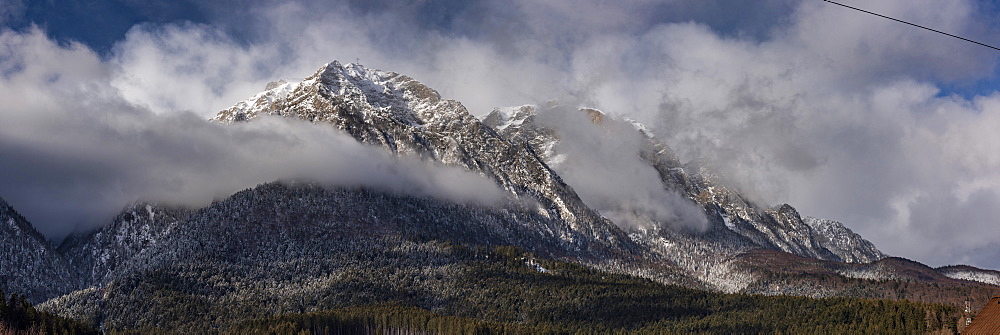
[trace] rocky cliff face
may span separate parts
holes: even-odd
[[[442,99],[436,91],[404,75],[365,68],[359,65],[332,62],[301,82],[281,84],[219,113],[215,120],[226,123],[248,121],[265,114],[299,118],[318,124],[328,124],[344,131],[363,143],[379,146],[398,154],[419,156],[446,164],[460,166],[493,179],[501,187],[517,197],[524,197],[538,202],[542,214],[566,225],[562,227],[554,227],[568,243],[579,243],[581,248],[600,247],[586,245],[591,239],[619,248],[631,248],[629,239],[612,224],[584,204],[570,187],[536,155],[530,146],[510,142],[474,117],[458,101]],[[579,238],[580,233],[588,238]]]
[[[626,201],[608,208],[585,202],[561,176],[581,167],[564,161],[572,153],[561,150],[564,134],[573,123],[537,122],[539,106],[499,108],[479,122],[459,102],[443,99],[435,91],[409,77],[390,72],[368,69],[358,65],[332,62],[299,83],[275,83],[267,90],[218,114],[214,120],[226,123],[251,121],[263,114],[297,118],[320,124],[330,124],[360,141],[403,155],[414,155],[446,164],[460,166],[491,178],[514,196],[532,199],[541,205],[540,213],[552,219],[546,229],[556,231],[568,243],[591,249],[623,249],[633,253],[653,252],[651,257],[682,266],[695,277],[711,283],[725,277],[740,277],[739,282],[748,281],[745,274],[736,274],[726,261],[735,255],[756,248],[765,248],[817,259],[851,262],[870,262],[885,256],[857,235],[840,234],[836,229],[817,230],[805,223],[796,210],[788,205],[771,208],[756,205],[736,190],[726,186],[708,168],[694,164],[683,165],[668,147],[640,124],[626,120],[615,120],[596,110],[586,109],[579,115],[591,123],[604,125],[601,136],[634,136],[641,139],[636,152],[650,169],[657,174],[664,190],[688,199],[692,206],[703,212],[708,225],[700,224],[694,231],[668,228],[687,225],[683,216],[665,218],[655,209],[637,208]],[[615,218],[617,227],[605,217]]]
[[[709,169],[696,163],[682,164],[667,145],[658,140],[645,126],[630,120],[615,120],[594,109],[582,109],[577,113],[561,114],[560,118],[578,117],[603,126],[599,128],[597,138],[613,141],[617,138],[634,135],[626,132],[638,132],[643,139],[637,153],[645,163],[657,171],[663,189],[682,195],[701,206],[712,225],[706,232],[694,233],[679,231],[670,233],[674,239],[691,239],[699,241],[691,244],[716,244],[717,246],[704,251],[726,257],[754,248],[772,249],[810,258],[848,262],[870,262],[886,257],[870,243],[837,222],[802,217],[792,206],[786,204],[772,208],[758,206],[736,190],[727,186]],[[572,130],[563,126],[570,122],[546,122],[544,113],[551,112],[555,107],[527,106],[498,108],[484,118],[484,122],[515,143],[523,143],[534,148],[535,152],[560,174],[575,168],[571,165],[562,164],[571,153],[564,150],[566,142],[580,137],[562,135]],[[648,241],[663,237],[663,232],[652,234],[644,230],[645,237],[640,238]],[[614,123],[629,124],[632,127],[610,126]],[[727,234],[724,230],[736,233],[738,237]]]
[[[762,207],[698,163],[682,164],[667,145],[639,123],[616,119],[594,109],[575,110],[554,119],[544,114],[558,106],[499,108],[479,122],[459,102],[443,99],[433,90],[403,75],[333,62],[299,83],[273,83],[264,92],[219,113],[214,120],[222,123],[249,122],[265,114],[296,118],[342,130],[362,143],[466,169],[490,178],[517,200],[498,206],[466,205],[419,197],[394,195],[363,188],[340,188],[309,184],[268,183],[238,193],[200,209],[173,209],[143,202],[128,206],[108,225],[93,233],[71,237],[56,251],[24,220],[0,200],[0,243],[0,273],[0,289],[30,293],[35,301],[66,293],[46,304],[47,308],[83,318],[116,320],[126,328],[155,321],[156,313],[132,314],[124,306],[144,306],[144,298],[165,291],[204,290],[191,293],[212,306],[238,305],[261,315],[292,311],[289,306],[318,306],[310,303],[348,304],[404,286],[407,292],[426,292],[419,304],[433,309],[458,296],[448,288],[458,280],[458,263],[481,260],[476,247],[515,246],[543,257],[573,261],[601,270],[633,274],[667,283],[732,292],[812,294],[827,285],[823,295],[854,294],[855,286],[831,291],[826,281],[812,282],[815,272],[831,283],[846,278],[890,280],[924,277],[935,283],[947,278],[931,269],[889,260],[870,243],[837,222],[801,216],[792,206]],[[599,194],[602,186],[620,187],[609,173],[643,174],[651,182],[619,193]],[[629,161],[631,170],[589,169],[580,162],[606,164],[605,152]],[[356,287],[356,277],[383,287]],[[276,302],[283,310],[264,310],[262,302]],[[949,277],[960,277],[969,271],[951,271]],[[889,297],[888,293],[871,294],[862,296]]]
[[[871,263],[884,258],[889,257],[880,251],[870,242],[866,240],[839,222],[830,220],[816,218],[807,216],[803,218],[803,222],[812,228],[819,244],[839,257],[843,262],[850,263]]]

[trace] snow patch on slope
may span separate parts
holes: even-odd
[[[895,279],[897,276],[892,275],[887,271],[879,267],[872,267],[868,268],[847,268],[838,270],[835,272],[848,278],[870,280],[886,280]]]
[[[494,115],[497,119],[494,128],[499,132],[501,132],[509,127],[516,127],[521,125],[528,117],[532,115],[535,108],[533,105],[521,105],[523,106],[503,107],[495,108],[494,111],[489,115]]]
[[[255,111],[259,105],[269,106],[277,101],[286,99],[290,93],[300,85],[296,82],[286,82],[283,80],[279,82],[273,82],[268,85],[269,89],[255,95],[246,100],[236,103],[231,109],[234,115],[239,115],[245,117],[234,121],[246,121],[257,117],[259,115]]]
[[[976,269],[971,267],[959,266],[949,267],[939,268],[938,271],[949,278],[973,281],[1000,286],[1000,272],[996,271]]]
[[[631,125],[638,131],[650,138],[656,138],[655,134],[650,130],[643,124],[639,122],[632,119],[626,117],[622,119]]]
[[[855,233],[841,223],[836,221],[815,218],[806,216],[802,218],[804,223],[810,227],[816,233],[819,244],[842,259],[845,263],[870,263],[887,257],[870,242],[866,240],[861,236]]]

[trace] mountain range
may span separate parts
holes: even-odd
[[[508,197],[498,204],[463,203],[361,186],[326,185],[308,180],[267,181],[200,208],[181,208],[139,202],[127,205],[109,224],[89,233],[73,235],[55,247],[12,207],[0,201],[0,291],[21,293],[44,310],[118,330],[166,329],[175,330],[218,327],[222,320],[243,320],[347,306],[395,301],[456,315],[474,314],[455,301],[484,293],[464,280],[482,263],[498,256],[495,247],[514,247],[541,259],[579,265],[604,273],[634,276],[658,283],[726,293],[900,299],[958,306],[965,300],[982,303],[1000,288],[1000,272],[965,266],[936,268],[885,254],[840,222],[805,216],[789,205],[763,206],[700,162],[683,162],[642,123],[616,118],[596,109],[548,103],[495,109],[479,120],[458,101],[443,99],[435,90],[405,75],[332,61],[298,83],[280,81],[269,84],[263,92],[218,113],[210,122],[234,124],[271,116],[300,119],[321,127],[333,127],[363,143],[395,154],[462,169],[493,181]],[[539,272],[549,271],[539,260],[527,259],[522,263]]]

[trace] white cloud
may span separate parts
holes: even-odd
[[[541,126],[555,131],[559,141],[554,150],[560,157],[552,167],[579,195],[584,202],[626,230],[638,228],[650,229],[655,223],[690,231],[703,232],[708,228],[708,221],[701,206],[679,194],[665,189],[658,172],[641,157],[641,151],[646,140],[632,125],[608,118],[595,125],[585,113],[575,108],[560,106],[538,110],[535,121]]]
[[[261,4],[247,13],[258,31],[255,38],[236,41],[219,32],[236,27],[231,17],[226,28],[188,24],[135,27],[106,63],[77,46],[32,53],[40,62],[13,60],[7,55],[38,46],[27,42],[38,35],[5,34],[0,69],[4,74],[5,104],[30,104],[32,110],[57,109],[73,101],[89,107],[64,116],[74,120],[104,109],[137,110],[136,104],[163,115],[190,110],[202,119],[257,92],[267,81],[309,75],[325,62],[359,60],[367,66],[407,74],[441,91],[445,97],[460,100],[477,116],[497,106],[526,104],[553,99],[581,102],[613,114],[627,115],[651,126],[685,159],[706,158],[742,188],[769,203],[789,202],[804,214],[839,219],[890,253],[938,265],[966,260],[982,266],[1000,267],[996,257],[977,257],[999,249],[992,221],[1000,190],[1000,140],[994,132],[1000,125],[1000,97],[995,94],[971,99],[938,96],[939,86],[995,78],[996,51],[820,1],[761,1],[749,6],[734,2],[639,1],[613,5],[600,0],[565,2],[475,2],[485,13],[460,13],[469,17],[421,26],[414,5],[379,11],[348,11],[343,3]],[[968,0],[942,2],[933,0],[862,2],[844,0],[850,4],[989,43],[996,29],[980,11],[986,4]],[[125,96],[107,107],[87,97],[94,94],[114,96],[120,92]],[[139,127],[114,117],[93,121],[103,127]],[[22,131],[4,128],[5,136],[30,132],[40,120],[27,118]],[[77,132],[68,120],[58,131]],[[6,109],[5,117],[24,118]],[[452,24],[453,31],[432,28]],[[33,138],[44,143],[56,139]]]
[[[890,253],[940,265],[971,256],[970,252],[997,245],[992,216],[1000,164],[994,125],[1000,110],[995,106],[996,95],[966,101],[959,97],[938,97],[937,81],[976,80],[992,73],[996,64],[994,51],[882,19],[875,21],[851,11],[818,3],[802,3],[792,24],[774,38],[761,42],[721,37],[705,26],[694,24],[663,25],[636,36],[597,37],[574,54],[577,75],[608,74],[588,84],[595,105],[608,111],[629,114],[658,128],[656,133],[666,137],[684,159],[703,158],[767,203],[790,202],[804,214],[840,219]],[[956,32],[975,31],[972,2],[902,3],[880,9],[892,15],[941,24],[941,28]],[[981,266],[1000,266],[994,259],[973,257]]]
[[[35,30],[25,33],[3,32],[0,67],[5,72],[0,84],[0,119],[0,168],[2,196],[35,223],[40,232],[58,238],[76,227],[102,224],[127,203],[141,199],[196,207],[256,184],[282,179],[303,179],[339,186],[367,186],[392,192],[437,197],[451,201],[493,204],[506,197],[491,180],[456,168],[432,165],[414,158],[396,157],[387,152],[361,144],[331,127],[317,126],[301,121],[270,117],[244,124],[226,125],[211,123],[191,112],[153,113],[122,98],[119,91],[107,84],[112,77],[121,75],[115,67],[101,61],[93,52],[77,44],[63,47],[46,38],[42,32]],[[185,91],[189,88],[179,86],[167,92]],[[162,85],[172,84],[164,79]]]

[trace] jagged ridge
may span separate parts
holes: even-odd
[[[658,171],[664,188],[681,193],[705,207],[710,217],[717,213],[722,216],[724,226],[746,237],[761,247],[779,250],[807,257],[848,262],[871,262],[886,257],[870,243],[834,221],[802,218],[794,208],[786,204],[773,208],[761,208],[733,189],[722,184],[708,168],[697,164],[682,165],[667,145],[661,142],[642,124],[626,119],[646,140],[640,154],[644,160]],[[536,113],[550,109],[527,105],[518,107],[498,108],[484,118],[485,123],[516,143],[521,142],[531,146],[552,166],[558,171],[564,154],[556,150],[561,139],[559,124],[542,125],[536,122]],[[593,123],[619,122],[594,109],[581,109],[581,117],[588,117]]]
[[[193,272],[225,292],[280,298],[292,291],[293,297],[308,297],[316,287],[341,283],[340,269],[357,265],[351,261],[390,254],[392,259],[406,259],[409,252],[434,261],[435,239],[473,245],[515,245],[547,257],[570,260],[600,269],[637,274],[663,282],[718,289],[771,294],[785,291],[771,289],[751,270],[762,267],[760,250],[778,250],[777,257],[791,256],[787,252],[813,258],[847,261],[883,257],[872,245],[870,250],[839,246],[833,242],[860,237],[840,225],[826,224],[817,229],[788,205],[771,208],[758,207],[735,190],[725,187],[707,168],[693,164],[682,165],[666,145],[638,123],[630,124],[646,138],[640,154],[657,172],[665,189],[682,194],[703,208],[711,225],[704,231],[691,232],[654,225],[626,233],[586,205],[556,172],[562,163],[557,130],[534,125],[535,106],[519,107],[492,114],[481,123],[455,101],[441,99],[438,93],[406,76],[333,62],[299,83],[274,83],[264,92],[219,113],[215,120],[226,123],[250,121],[263,115],[293,117],[337,127],[360,141],[404,155],[413,155],[465,168],[491,178],[514,196],[538,200],[541,210],[502,206],[498,208],[443,203],[435,200],[385,194],[364,189],[327,189],[317,186],[263,185],[198,210],[172,209],[141,203],[128,207],[111,224],[97,232],[70,239],[59,251],[72,256],[72,264],[80,273],[80,283],[69,286],[82,289],[46,305],[69,314],[93,313],[105,296],[124,290],[151,289],[137,284],[153,276]],[[847,267],[837,276],[862,277],[872,269],[892,280],[897,267],[882,271],[878,264],[866,267]],[[594,109],[586,109],[589,122],[619,122]],[[380,274],[394,273],[390,263],[380,264]],[[448,269],[434,269],[430,275],[449,275]],[[812,261],[792,257],[791,263],[801,265]],[[118,311],[120,320],[129,320],[126,311]],[[277,276],[294,272],[293,278]]]
[[[437,92],[409,77],[389,72],[368,69],[359,65],[332,62],[298,84],[283,84],[220,112],[214,120],[226,123],[249,121],[262,115],[277,115],[333,125],[364,143],[380,146],[395,153],[420,156],[446,164],[460,166],[493,179],[501,187],[519,197],[527,197],[541,203],[541,213],[569,226],[556,228],[569,243],[580,243],[583,248],[600,247],[587,245],[591,239],[621,249],[633,248],[625,235],[612,224],[583,204],[573,190],[526,146],[513,144],[473,117],[458,101],[442,99]],[[589,237],[580,240],[579,234]]]

